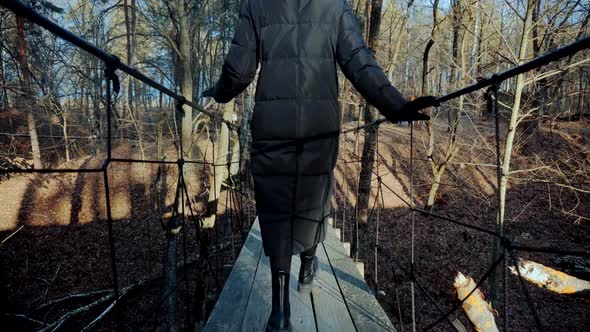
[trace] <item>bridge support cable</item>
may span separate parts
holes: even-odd
[[[375,205],[379,205],[376,211],[375,228],[374,255],[374,277],[373,275],[375,295],[379,295],[378,272],[378,262],[379,258],[377,249],[379,245],[379,235],[380,217],[382,210],[384,206],[383,204],[382,189],[382,181],[381,176],[377,176],[377,192],[375,198]],[[379,172],[380,167],[379,148],[380,146],[379,135],[377,135],[376,140],[376,164],[377,172]],[[371,216],[368,221],[372,220]],[[371,215],[373,212],[371,210]]]
[[[112,93],[114,93],[115,99],[119,92],[120,88],[119,80],[115,73],[116,69],[111,66],[111,63],[105,63],[106,95],[107,130],[107,158],[103,164],[103,176],[105,197],[107,216],[108,234],[111,262],[111,266],[113,282],[113,288],[115,300],[119,295],[119,286],[114,237],[113,226],[113,221],[111,207],[109,184],[108,177],[108,169],[112,155],[112,144],[111,146],[112,128],[113,97]]]
[[[533,303],[524,278],[522,275],[518,266],[518,263],[511,249],[507,248],[512,264],[517,272],[520,285],[521,289],[525,296],[526,301],[530,311],[534,319],[535,324],[538,331],[545,331],[537,312]]]
[[[499,82],[494,82],[488,89],[485,94],[488,114],[494,114],[495,149],[496,169],[496,188],[495,192],[496,196],[496,231],[498,235],[494,240],[491,260],[494,261],[498,258],[503,251],[501,238],[504,234],[503,224],[501,219],[502,209],[501,189],[502,169],[500,142],[499,114],[498,109],[498,94]],[[493,306],[498,306],[497,291],[497,272],[495,269],[490,276],[489,298]],[[503,304],[505,310],[506,300],[504,295]],[[503,277],[506,277],[506,273],[502,273]]]

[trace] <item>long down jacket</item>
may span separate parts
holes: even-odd
[[[340,129],[341,117],[338,100],[337,65],[360,93],[382,113],[399,112],[407,101],[391,84],[368,50],[350,7],[344,0],[242,0],[238,25],[219,79],[209,95],[219,102],[228,102],[245,89],[254,78],[259,64],[260,68],[255,99],[255,107],[251,122],[252,143],[251,150],[251,169],[254,181],[255,197],[265,255],[286,255],[297,254],[324,240],[327,220],[331,210],[330,202],[334,183],[333,173],[338,153],[338,135],[332,135]]]

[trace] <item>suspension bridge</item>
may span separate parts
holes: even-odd
[[[1,5],[94,56],[103,62],[106,82],[106,157],[99,168],[2,169],[0,174],[25,173],[57,174],[62,173],[95,173],[103,177],[103,194],[107,213],[106,223],[110,253],[113,292],[111,309],[129,289],[121,286],[114,235],[109,173],[112,165],[120,163],[131,164],[139,163],[165,165],[178,168],[178,177],[172,217],[165,219],[166,232],[173,235],[192,227],[196,230],[201,251],[198,259],[211,268],[209,260],[211,240],[191,204],[195,195],[189,192],[183,173],[188,164],[231,168],[233,161],[221,164],[204,160],[186,160],[182,140],[178,139],[178,159],[174,161],[151,159],[130,159],[114,157],[112,143],[113,109],[120,87],[118,72],[125,73],[175,100],[177,112],[181,113],[183,105],[187,105],[210,117],[215,126],[226,125],[229,133],[241,138],[246,134],[241,127],[211,112],[122,62],[115,56],[95,46],[18,1],[6,0]],[[332,221],[326,240],[318,249],[320,270],[315,289],[311,294],[301,295],[296,290],[296,275],[291,276],[291,299],[292,321],[295,331],[395,331],[394,325],[375,297],[376,290],[369,287],[364,278],[364,265],[356,260],[348,243],[341,241],[340,231]],[[245,235],[242,248],[204,327],[205,331],[262,331],[270,310],[270,270],[268,258],[263,254],[258,223],[255,217],[248,217],[243,211],[247,197],[246,186],[248,173],[247,160],[242,160],[240,150],[237,177],[233,184],[226,183],[226,206],[232,206],[236,214],[224,217]],[[589,257],[589,252],[564,250],[557,248],[523,246],[511,240],[510,236],[443,215],[423,210],[415,205],[412,187],[409,199],[383,182],[381,177],[376,175],[381,198],[384,190],[389,191],[403,202],[412,215],[412,246],[415,234],[414,219],[425,218],[454,224],[499,240],[502,246],[501,254],[478,280],[476,290],[503,262],[505,271],[508,265],[517,265],[514,252],[528,252]],[[487,89],[488,106],[490,113],[496,116],[496,143],[498,155],[497,169],[500,170],[497,91],[503,81],[590,48],[590,37],[586,37],[508,70],[482,79],[471,85],[436,99],[439,104],[481,89]],[[414,264],[414,247],[411,253],[396,253],[396,255],[412,255],[411,266],[404,266],[392,253],[383,251],[378,245],[378,231],[373,253],[385,256],[386,261],[405,274],[412,285],[412,306],[414,306],[414,288],[437,308],[441,316],[423,330],[430,330],[440,324],[448,324],[448,328],[461,331],[466,329],[456,318],[457,311],[471,294],[456,303],[451,310],[444,310],[421,282]],[[311,140],[331,135],[341,135],[361,131],[386,121],[381,120],[304,139]],[[546,327],[537,313],[519,273],[532,320],[539,331]],[[167,290],[161,302],[176,301],[177,288]],[[414,130],[410,127],[411,142],[410,165],[414,164]],[[503,330],[507,330],[509,320],[505,308],[502,312]],[[292,273],[298,271],[299,260],[294,259]],[[186,264],[186,239],[183,232],[184,259]],[[165,278],[178,278],[174,269]],[[59,328],[61,323],[45,327],[48,329]],[[412,307],[413,326],[415,330],[415,311]],[[375,259],[375,275],[379,268]]]

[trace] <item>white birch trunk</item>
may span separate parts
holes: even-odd
[[[227,163],[228,159],[229,143],[230,141],[229,136],[230,132],[228,127],[225,123],[221,123],[221,129],[218,136],[214,162],[213,171],[210,177],[210,188],[208,200],[208,205],[212,210],[208,216],[203,220],[203,227],[208,228],[214,227],[215,223],[215,217],[218,210],[218,202],[221,192],[222,183],[227,179],[228,174]],[[223,120],[231,121],[233,113],[234,112],[235,100],[233,100],[228,103],[224,104]]]
[[[504,151],[504,156],[501,167],[501,171],[499,187],[499,203],[497,219],[497,231],[500,235],[504,235],[504,223],[506,207],[506,195],[508,184],[508,179],[510,170],[511,154],[513,149],[516,130],[519,120],[521,100],[525,81],[525,75],[521,74],[516,76],[514,92],[514,97]],[[532,14],[536,0],[528,0],[526,13],[524,21],[518,57],[519,57],[519,64],[523,63],[527,57],[528,46],[529,42],[529,35],[532,25]],[[496,272],[494,271],[490,277],[490,298],[494,304],[496,300]],[[500,239],[497,237],[494,243],[493,262],[500,256],[501,248]]]
[[[69,162],[70,160],[69,142],[69,138],[67,130],[68,122],[68,118],[66,113],[63,113],[63,123],[62,128],[63,126],[63,132],[65,148],[65,154],[66,162]]]
[[[490,303],[486,301],[484,296],[480,289],[475,289],[476,284],[472,278],[464,275],[459,271],[456,277],[455,276],[454,286],[457,292],[458,299],[461,301],[467,298],[463,303],[462,307],[470,321],[474,326],[475,330],[479,332],[497,332],[498,330],[493,313],[493,309]]]
[[[238,136],[237,135],[234,137],[233,144],[231,158],[230,172],[230,176],[234,176],[238,174],[240,167],[240,140]]]
[[[511,155],[514,144],[516,130],[519,120],[521,100],[525,81],[525,74],[516,76],[514,92],[514,100],[511,110],[511,114],[504,152],[500,184],[499,188],[500,192],[500,204],[498,216],[498,232],[503,235],[505,212],[506,193],[508,184],[508,178],[510,170]],[[528,0],[528,5],[524,23],[519,53],[519,64],[523,63],[527,57],[528,46],[529,42],[529,35],[532,23],[532,12],[535,0]]]
[[[179,23],[179,43],[178,47],[180,55],[178,73],[180,77],[180,92],[188,101],[192,101],[193,97],[193,86],[191,64],[191,45],[190,26],[188,8],[185,7],[185,0],[177,0]],[[192,107],[183,104],[182,131],[182,142],[184,149],[184,154],[183,158],[190,160],[192,148]]]
[[[519,271],[523,278],[538,286],[560,294],[566,294],[571,295],[579,293],[588,293],[590,290],[590,282],[585,280],[579,279],[570,275],[535,262],[522,259],[520,259],[517,265]],[[517,275],[518,273],[514,267],[510,267],[512,274]]]

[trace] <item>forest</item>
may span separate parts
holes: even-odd
[[[255,103],[256,81],[230,103],[220,104],[200,95],[217,81],[236,28],[241,0],[22,0],[24,4],[190,103],[183,103],[126,71],[109,68],[108,63],[0,4],[0,324],[10,330],[201,330],[237,257],[256,215],[249,160],[250,124]],[[486,304],[482,309],[499,328],[484,331],[542,329],[552,331],[585,331],[590,323],[590,139],[590,2],[578,0],[348,0],[369,48],[395,87],[410,100],[425,95],[444,96],[578,41],[586,40],[583,50],[425,110],[431,117],[427,122],[370,124],[383,117],[338,73],[341,135],[331,215],[345,242],[350,242],[353,259],[364,265],[364,277],[397,330],[482,331],[479,313],[465,305],[466,294],[473,293]],[[524,248],[557,248],[561,253],[509,250],[505,238]],[[425,286],[414,290],[415,278]],[[411,267],[411,277],[401,267]]]

